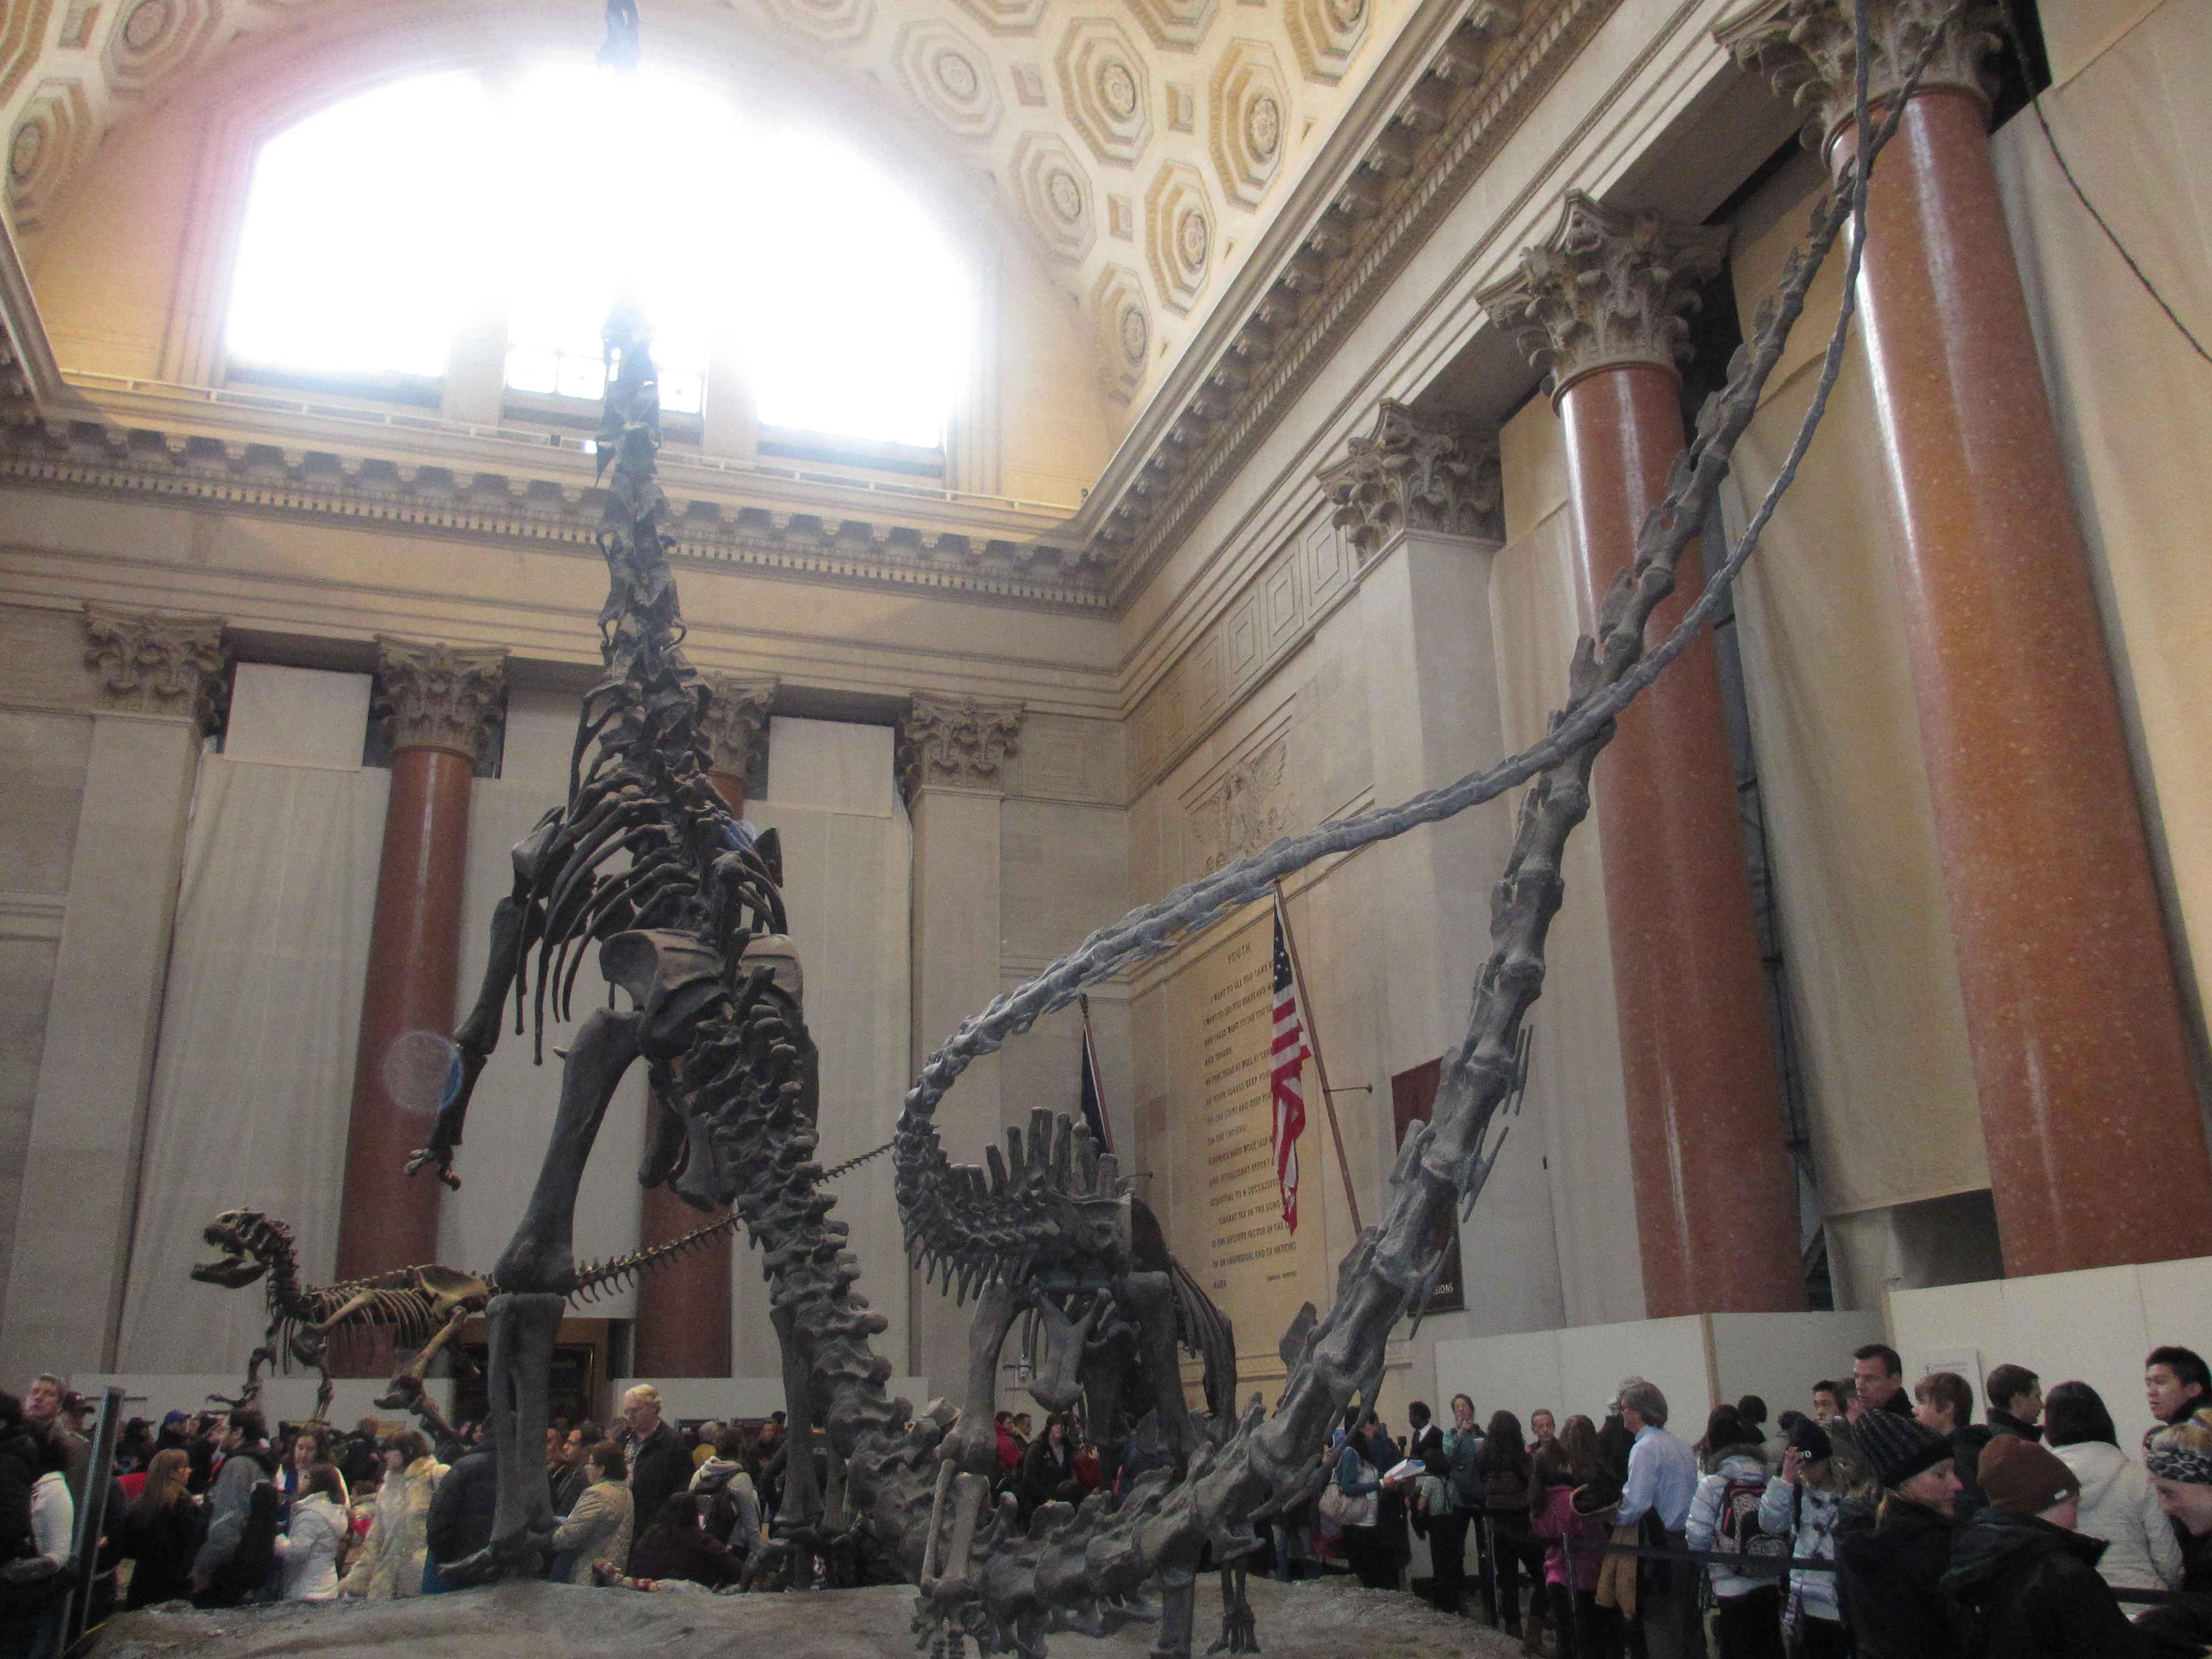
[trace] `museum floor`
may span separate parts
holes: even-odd
[[[658,1659],[727,1659],[732,1654],[774,1654],[777,1659],[879,1659],[911,1651],[912,1591],[904,1586],[793,1595],[647,1595],[534,1583],[425,1598],[307,1607],[290,1603],[220,1613],[147,1612],[119,1616],[100,1632],[91,1651],[100,1659],[392,1659],[409,1651],[425,1659],[626,1659],[647,1652]],[[1476,1623],[1441,1616],[1411,1595],[1361,1590],[1344,1578],[1284,1586],[1254,1578],[1249,1586],[1263,1650],[1272,1659],[1505,1659],[1520,1644]],[[1153,1626],[1139,1622],[1103,1640],[1055,1633],[1049,1644],[1058,1659],[1139,1659],[1149,1650]],[[1218,1631],[1218,1583],[1209,1578],[1200,1583],[1195,1644],[1208,1644]]]

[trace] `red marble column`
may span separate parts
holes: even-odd
[[[1898,533],[1894,541],[1918,711],[2007,1272],[2014,1276],[2212,1254],[2212,1175],[2170,953],[2108,656],[1991,163],[1984,100],[1966,88],[1947,84],[1916,93],[1873,175],[1859,301]],[[1852,151],[1847,126],[1830,146],[1838,163]]]
[[[379,691],[392,736],[390,787],[357,1046],[337,1248],[337,1274],[345,1279],[438,1259],[439,1182],[404,1174],[407,1158],[422,1144],[443,1093],[442,1043],[455,1025],[463,893],[473,772],[503,686],[504,653],[380,638]],[[379,1345],[354,1343],[341,1350],[342,1370],[372,1376],[386,1365]]]
[[[1715,649],[1708,632],[1625,713],[1595,772],[1647,1316],[1796,1310],[1806,1305],[1796,1198]],[[1593,607],[1632,558],[1638,526],[1663,495],[1668,470],[1685,442],[1675,361],[1690,283],[1716,271],[1722,250],[1714,235],[1618,213],[1571,193],[1553,239],[1528,253],[1516,278],[1483,296],[1493,313],[1526,331],[1553,371],[1569,457],[1572,516]],[[1694,548],[1683,556],[1675,596],[1658,609],[1647,631],[1656,640],[1673,626],[1703,580]]]
[[[656,1378],[726,1377],[732,1371],[732,1280],[734,1241],[725,1235],[645,1274],[639,1279],[633,1334],[633,1375]],[[709,681],[714,695],[705,726],[716,763],[708,775],[732,813],[743,817],[747,800],[746,765],[763,739],[773,683],[756,685],[715,677]],[[641,1208],[640,1242],[641,1249],[677,1237],[714,1218],[694,1209],[664,1186],[644,1190]]]

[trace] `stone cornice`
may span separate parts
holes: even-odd
[[[1495,436],[1482,443],[1457,421],[1424,416],[1395,399],[1382,399],[1373,432],[1350,439],[1346,458],[1316,474],[1316,481],[1334,509],[1331,522],[1342,528],[1363,560],[1372,557],[1392,534],[1405,530],[1440,532],[1503,541],[1502,479]]]
[[[23,426],[36,421],[40,404],[58,394],[61,382],[24,269],[18,255],[13,232],[0,218],[0,426]]]
[[[83,608],[87,665],[97,676],[94,710],[188,719],[204,733],[218,725],[225,696],[222,617],[128,611],[88,602]]]
[[[1188,532],[1242,463],[1542,94],[1618,0],[1534,0],[1522,8],[1486,0],[1437,9],[1431,27],[1408,24],[1393,51],[1396,62],[1373,77],[1365,95],[1300,185],[1308,202],[1279,216],[1135,428],[1071,526],[1111,556],[1110,588],[1117,604],[1139,587]]]
[[[492,729],[503,722],[507,652],[499,648],[463,647],[380,634],[374,638],[378,653],[377,712],[387,723],[392,751],[423,747],[452,750],[480,763]]]
[[[916,691],[913,696],[911,710],[898,728],[898,770],[904,796],[910,803],[921,790],[933,786],[996,793],[1004,789],[1003,764],[1019,752],[1025,705],[1020,702],[996,702]]]
[[[1849,0],[1755,0],[1718,23],[1713,37],[1749,70],[1769,76],[1776,88],[1808,115],[1807,142],[1820,149],[1850,120],[1855,95],[1854,17]],[[1893,92],[1920,52],[1952,10],[1951,0],[1871,0],[1869,10],[1869,98],[1879,102]],[[1994,3],[1971,6],[1932,55],[1920,85],[1965,88],[1987,102],[1992,88],[1982,61],[2001,44],[1999,10]]]
[[[75,419],[52,410],[41,423],[9,434],[0,450],[0,479],[111,492],[145,493],[286,516],[327,516],[441,532],[596,547],[603,499],[590,457],[572,440],[379,416],[367,411],[179,388],[109,391],[88,380],[69,388]],[[1108,606],[1103,561],[1052,532],[1066,521],[1042,507],[788,470],[725,464],[664,452],[662,473],[673,517],[676,556],[800,577],[939,590],[950,596],[1096,613]]]
[[[1552,373],[1555,398],[1579,378],[1604,368],[1644,363],[1674,373],[1687,348],[1685,314],[1697,305],[1696,287],[1717,274],[1730,234],[1725,227],[1686,227],[1607,207],[1577,189],[1565,191],[1555,228],[1543,241],[1523,251],[1515,270],[1477,296],[1498,325],[1516,334],[1535,365]]]

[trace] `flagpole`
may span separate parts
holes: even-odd
[[[1308,1034],[1308,1046],[1320,1082],[1335,1154],[1345,1189],[1355,1236],[1364,1230],[1359,1209],[1320,1042],[1313,1005],[1288,913],[1286,901],[1279,878],[1273,884],[1275,902]]]

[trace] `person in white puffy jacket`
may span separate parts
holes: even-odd
[[[1832,1439],[1819,1423],[1801,1416],[1790,1432],[1780,1474],[1768,1482],[1758,1516],[1763,1532],[1790,1541],[1790,1555],[1799,1559],[1835,1559],[1834,1528],[1838,1516],[1845,1480],[1834,1456]],[[1802,1659],[1840,1659],[1850,1651],[1838,1611],[1834,1571],[1813,1569],[1792,1569],[1784,1608],[1784,1628],[1794,1634]]]
[[[2179,1589],[2184,1566],[2179,1542],[2161,1511],[2159,1493],[2145,1467],[2118,1447],[2115,1425],[2102,1400],[2090,1384],[2077,1381],[2061,1383],[2045,1396],[2045,1420],[2051,1449],[2081,1485],[2075,1531],[2107,1542],[2096,1570],[2112,1588],[2155,1591]]]
[[[283,1563],[283,1596],[286,1601],[325,1601],[337,1599],[339,1583],[337,1563],[349,1527],[349,1516],[341,1502],[343,1489],[337,1469],[321,1463],[307,1470],[301,1495],[295,1500],[289,1529],[276,1540],[276,1553]]]

